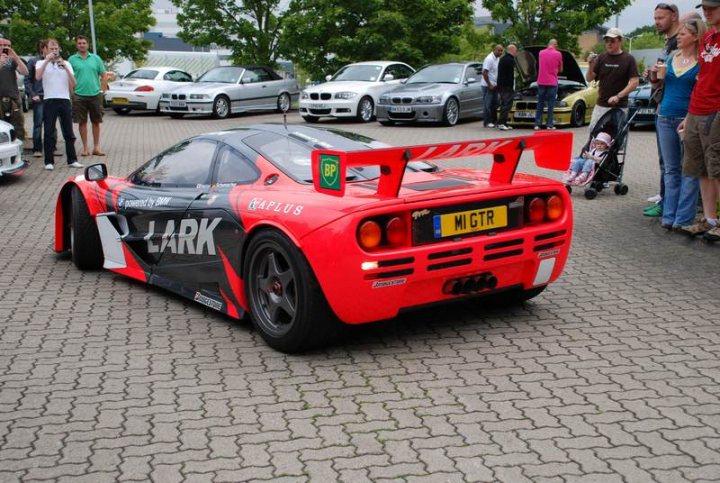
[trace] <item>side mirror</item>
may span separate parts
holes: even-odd
[[[399,82],[402,84],[406,84],[408,79],[403,79]]]
[[[394,75],[390,74],[386,74],[383,79],[383,81],[387,82],[391,81],[395,79]]]
[[[330,81],[332,79],[332,75],[326,75],[325,79],[326,81]]]
[[[86,181],[92,181],[96,182],[101,181],[107,178],[108,174],[106,165],[102,163],[91,165],[85,168],[84,174]]]

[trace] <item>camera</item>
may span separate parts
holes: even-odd
[[[9,53],[9,48],[7,47],[3,47],[1,53],[4,54],[8,55]]]

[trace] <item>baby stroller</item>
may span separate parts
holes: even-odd
[[[596,124],[591,132],[588,140],[581,150],[581,152],[588,150],[591,142],[599,133],[604,132],[610,134],[614,141],[609,148],[608,153],[601,162],[596,164],[593,175],[584,183],[584,195],[589,200],[594,199],[600,191],[614,184],[614,191],[616,195],[626,195],[629,190],[628,186],[622,182],[624,168],[629,127],[634,115],[627,119],[623,111],[618,108],[614,108],[604,114]],[[572,193],[572,186],[566,184],[567,191]]]

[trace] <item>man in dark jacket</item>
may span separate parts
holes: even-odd
[[[17,74],[24,75],[28,74],[27,67],[13,49],[10,39],[0,36],[0,119],[7,121],[14,127],[18,139],[25,140],[25,134],[22,107],[17,80]]]
[[[499,61],[498,69],[497,88],[500,104],[500,113],[498,121],[498,129],[503,130],[508,130],[513,129],[507,123],[508,115],[512,105],[514,94],[514,83],[515,57],[517,53],[517,47],[511,44],[506,47],[506,53]]]
[[[42,152],[43,100],[44,95],[42,81],[35,78],[36,65],[39,60],[43,60],[47,54],[47,41],[43,39],[38,42],[37,49],[38,57],[32,58],[28,63],[28,69],[29,73],[24,79],[25,91],[30,100],[31,105],[33,112],[33,130],[32,139],[33,145],[32,149],[33,153],[33,157],[42,157]]]

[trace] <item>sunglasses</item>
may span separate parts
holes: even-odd
[[[661,9],[671,11],[677,14],[679,13],[679,11],[678,7],[674,4],[662,3],[658,3],[655,8],[657,11],[657,9]]]

